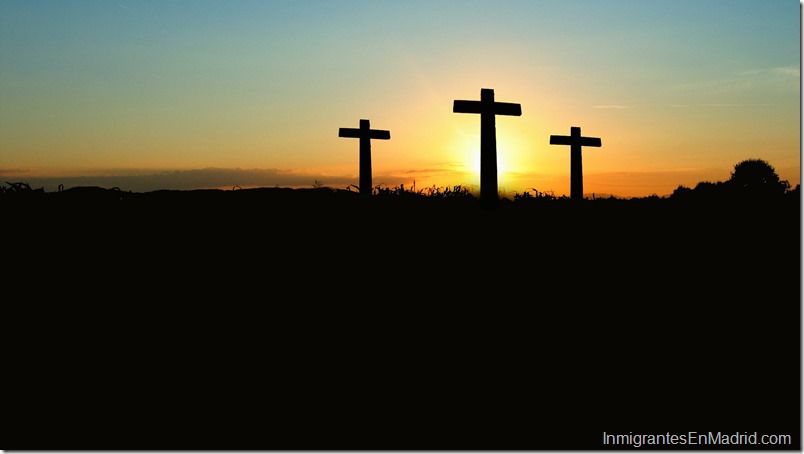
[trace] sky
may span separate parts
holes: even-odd
[[[537,191],[557,196],[570,195],[570,149],[549,143],[551,135],[568,135],[574,125],[586,136],[601,138],[602,147],[582,149],[584,193],[622,197],[666,196],[679,187],[727,180],[735,165],[744,159],[765,159],[792,187],[800,183],[801,133],[801,3],[797,0],[1,0],[0,5],[0,183],[24,182],[49,191],[77,186],[99,186],[137,192],[166,189],[329,186],[354,189],[359,183],[359,140],[338,137],[338,128],[357,128],[361,119],[369,119],[372,128],[390,131],[390,140],[372,140],[372,185],[413,189],[461,187],[479,191],[480,115],[453,113],[453,100],[479,100],[482,88],[494,89],[496,101],[521,104],[522,116],[496,116],[498,189],[502,196]]]

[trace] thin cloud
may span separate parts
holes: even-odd
[[[770,69],[774,73],[787,76],[796,78],[800,78],[800,68],[797,66],[789,66],[785,67],[780,67]]]
[[[665,106],[672,108],[687,108],[704,107],[727,108],[752,107],[766,106],[770,104],[768,104],[730,103],[707,103],[703,104],[669,104]]]
[[[628,109],[633,107],[634,106],[624,105],[596,105],[591,107],[598,109]]]
[[[762,69],[743,71],[736,73],[739,75],[753,76],[754,75],[773,75],[791,77],[796,78],[800,78],[800,68],[797,66],[786,66],[782,67],[774,67]]]
[[[101,174],[75,176],[31,177],[25,180],[33,187],[44,187],[46,191],[56,190],[60,186],[67,188],[79,186],[94,186],[106,188],[118,188],[125,191],[144,192],[159,190],[182,190],[245,187],[289,187],[293,188],[310,187],[318,183],[335,187],[345,187],[354,182],[355,178],[351,175],[326,175],[319,173],[296,172],[277,169],[203,168],[205,169],[179,170],[133,174],[130,170],[122,171],[111,170]],[[8,173],[2,172],[0,179]]]
[[[700,106],[705,107],[752,107],[759,106],[762,104],[741,104],[719,103],[706,103],[708,104],[703,104]]]
[[[697,96],[727,95],[732,96],[745,95],[759,91],[768,94],[781,94],[799,90],[800,69],[796,66],[783,66],[734,72],[721,78],[694,82],[668,87],[671,92],[680,93]]]
[[[19,175],[23,169],[6,169],[0,172],[0,184],[5,180],[12,182],[24,181],[32,187],[41,188],[48,192],[55,191],[61,187],[67,189],[74,187],[89,186],[108,188],[118,188],[123,191],[142,192],[165,190],[224,189],[263,187],[305,188],[321,185],[336,188],[346,188],[360,183],[357,173],[339,174],[327,174],[320,172],[255,168],[251,169],[233,168],[204,168],[200,169],[155,171],[151,170],[113,169],[104,171],[92,170],[81,175],[63,176],[31,176],[23,179]],[[372,176],[372,185],[379,186],[397,187],[403,184],[409,186],[413,184],[430,186],[434,181],[453,180],[458,184],[467,179],[472,171],[460,170],[460,166],[445,163],[443,167],[435,167],[403,170],[396,172],[375,172]]]
[[[404,170],[398,173],[405,175],[411,175],[436,176],[453,173],[461,173],[462,171],[458,170],[454,170],[438,168],[425,168],[423,169],[412,169]]]
[[[0,176],[16,175],[20,174],[24,174],[30,172],[30,169],[16,168],[0,168]]]

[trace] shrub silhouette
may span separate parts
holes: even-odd
[[[731,174],[730,178],[726,183],[726,187],[730,194],[737,196],[753,198],[766,198],[782,196],[790,187],[789,181],[781,180],[772,165],[765,161],[760,159],[747,159],[736,164]]]

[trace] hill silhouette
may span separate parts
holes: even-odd
[[[793,435],[793,449],[800,449],[800,188],[749,197],[731,192],[725,184],[717,190],[680,188],[672,197],[574,199],[521,193],[490,210],[460,188],[424,195],[398,189],[377,190],[371,195],[329,188],[131,192],[83,186],[52,193],[21,188],[0,194],[9,254],[7,287],[25,286],[20,323],[26,327],[25,364],[48,375],[30,376],[33,408],[90,409],[80,427],[64,413],[44,415],[36,427],[47,427],[47,437],[21,429],[9,441],[29,448],[230,449],[510,450],[625,449],[602,445],[602,433],[756,432]],[[755,446],[748,449],[787,449],[791,446]]]

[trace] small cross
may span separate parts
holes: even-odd
[[[571,148],[571,162],[570,177],[571,181],[570,194],[570,199],[583,199],[582,146],[601,147],[601,138],[581,137],[581,127],[571,127],[571,136],[550,135],[550,145],[569,145]]]
[[[369,195],[372,193],[372,175],[371,152],[371,139],[390,140],[390,132],[387,130],[376,130],[370,129],[370,124],[368,119],[361,119],[359,129],[353,128],[339,128],[339,137],[354,138],[359,138],[359,170],[360,174],[359,185],[359,193]]]
[[[497,162],[496,153],[496,115],[521,116],[521,104],[494,102],[494,89],[482,88],[480,101],[454,100],[453,113],[465,113],[480,114],[481,118],[480,181],[481,201],[490,204],[495,204],[498,200]]]

